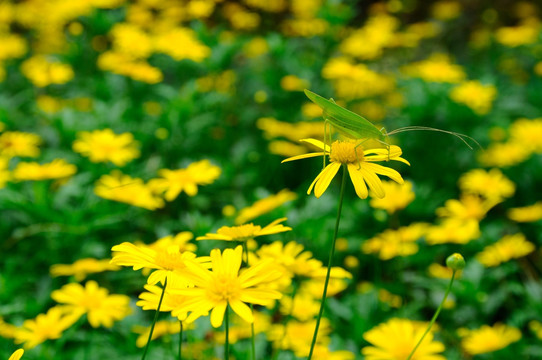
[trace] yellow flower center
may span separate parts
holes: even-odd
[[[157,253],[155,261],[157,265],[161,266],[164,270],[173,270],[183,268],[185,267],[184,262],[182,258],[182,254],[179,252],[172,251],[168,249],[167,251],[162,251]]]
[[[238,278],[235,276],[229,276],[225,274],[221,274],[216,276],[213,283],[208,289],[208,298],[215,301],[230,300],[239,298],[240,294],[241,288]]]
[[[343,164],[358,163],[363,161],[364,157],[364,152],[362,146],[355,146],[358,144],[354,142],[344,141],[336,141],[331,144],[330,160],[333,162],[337,162]]]

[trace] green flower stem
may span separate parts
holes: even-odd
[[[183,325],[182,321],[179,321],[180,325],[179,345],[179,352],[178,359],[181,360],[182,358],[182,351],[183,333]]]
[[[418,342],[409,355],[406,360],[410,360],[419,346],[420,345],[427,334],[431,329],[437,318],[451,290],[454,279],[455,278],[456,270],[453,270],[452,276],[449,283],[444,296],[440,304],[432,318],[427,328],[422,336]]]
[[[319,312],[309,354],[308,359],[309,360],[313,357],[312,356],[316,342],[319,327],[320,323],[324,310],[331,269],[331,266],[334,255],[335,250],[335,246],[338,233],[343,201],[344,197],[344,193],[347,175],[347,169],[346,165],[343,165],[343,170],[339,201],[338,209],[333,239],[331,247],[327,270],[321,304]]]
[[[167,275],[164,282],[164,285],[159,301],[158,305],[150,331],[146,346],[144,352],[142,356],[142,360],[144,360],[148,351],[155,325],[157,321],[159,313],[167,285]]]
[[[224,355],[224,359],[227,360],[229,359],[229,303],[226,307],[225,314],[225,340]]]
[[[255,339],[255,333],[254,322],[252,322],[251,325],[251,350],[252,360],[256,360]],[[243,245],[244,261],[245,264],[248,268],[248,252],[247,241],[243,241],[242,244]],[[254,314],[253,305],[251,302],[249,305],[252,313]]]

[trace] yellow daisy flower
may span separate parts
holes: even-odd
[[[518,222],[534,222],[542,219],[542,201],[539,201],[534,204],[530,206],[515,208],[510,209],[508,212],[508,217],[512,220]]]
[[[164,206],[164,200],[160,198],[149,184],[145,184],[142,179],[136,178],[123,174],[118,170],[114,170],[108,175],[104,175],[96,182],[94,190],[95,194],[101,198],[124,203],[150,210],[155,210]]]
[[[475,330],[461,329],[458,331],[459,335],[463,338],[461,343],[464,350],[471,355],[477,355],[496,351],[504,348],[514,342],[518,341],[521,337],[521,333],[519,329],[498,323],[493,326],[484,325],[480,328]]]
[[[514,258],[519,258],[527,255],[531,253],[536,249],[535,245],[527,241],[524,235],[520,233],[517,234],[505,236],[495,243],[484,248],[481,252],[476,255],[476,257],[480,263],[487,267],[492,267],[497,266]]]
[[[386,195],[382,199],[374,198],[370,200],[370,204],[373,208],[385,210],[387,213],[392,214],[399,210],[406,208],[415,198],[415,194],[412,189],[413,185],[410,181],[406,181],[402,184],[398,184],[390,181],[383,181],[382,184]]]
[[[425,233],[427,231],[428,225],[424,223],[417,223],[404,227],[402,227],[396,230],[389,229],[364,242],[361,247],[362,251],[367,254],[378,254],[380,259],[385,260],[389,260],[398,256],[408,256],[418,252],[419,247],[416,241],[420,239]]]
[[[196,240],[212,240],[235,241],[247,241],[259,236],[269,235],[289,231],[293,229],[280,224],[288,219],[287,218],[279,218],[263,228],[259,225],[255,225],[251,223],[243,225],[230,227],[224,226],[218,229],[216,234],[212,233],[208,233],[204,236],[197,237]]]
[[[516,188],[515,184],[511,181],[498,169],[495,168],[488,171],[481,169],[474,169],[462,175],[459,181],[459,186],[463,192],[482,196],[487,199],[494,199],[498,200],[512,197]]]
[[[26,349],[31,349],[44,342],[47,340],[55,340],[60,338],[63,332],[74,324],[79,317],[72,314],[67,314],[65,310],[57,306],[57,307],[50,308],[46,314],[39,314],[35,319],[25,320],[21,328],[17,329],[15,335],[15,342],[19,344],[24,343],[23,347]]]
[[[426,324],[405,319],[393,318],[379,325],[366,332],[363,336],[372,346],[366,346],[361,351],[366,360],[378,360],[382,359],[397,360],[402,360],[406,359],[424,333],[426,328]],[[445,357],[439,354],[444,351],[445,347],[441,342],[434,341],[432,332],[429,332],[423,340],[410,360],[445,360]]]
[[[95,281],[88,281],[84,287],[77,283],[71,283],[64,286],[60,289],[52,292],[51,296],[58,304],[65,304],[64,309],[80,315],[87,314],[87,319],[91,326],[95,328],[102,326],[109,328],[113,327],[113,322],[120,320],[127,316],[131,311],[129,306],[130,298],[124,295],[110,295],[107,289],[99,287]]]
[[[18,156],[21,157],[37,157],[40,153],[39,146],[42,142],[41,137],[35,134],[15,131],[13,132],[5,132],[0,135],[0,156],[9,158]]]
[[[277,208],[285,203],[296,199],[298,195],[286,189],[283,189],[279,193],[271,195],[263,199],[257,201],[249,207],[244,208],[240,210],[238,215],[235,219],[235,224],[243,224],[256,218],[264,214],[268,213]]]
[[[20,360],[23,354],[24,354],[24,350],[22,349],[18,349],[12,354],[8,360]]]
[[[172,317],[177,317],[180,321],[184,321],[187,316],[187,311],[179,311],[184,304],[188,296],[172,293],[172,289],[186,289],[188,286],[185,281],[175,277],[168,277],[168,281],[167,288],[163,296],[160,311],[165,312],[171,312]],[[140,294],[139,297],[140,300],[135,304],[145,310],[156,310],[162,296],[163,288],[156,285],[150,285],[148,284],[143,286],[147,291]]]
[[[75,174],[77,170],[76,166],[68,163],[62,159],[56,159],[49,163],[41,164],[34,162],[19,162],[13,171],[13,179],[21,181],[35,181],[66,178]]]
[[[138,144],[131,133],[116,134],[110,129],[105,129],[101,130],[95,130],[91,132],[87,131],[77,132],[77,139],[72,143],[73,150],[88,158],[95,163],[106,162],[110,161],[117,166],[123,166],[134,159],[140,157],[140,152],[137,148]]]
[[[110,260],[106,259],[102,260],[91,258],[84,258],[76,261],[72,264],[56,264],[51,266],[50,271],[51,276],[55,277],[62,276],[74,276],[75,280],[79,282],[84,280],[88,274],[97,273],[107,271],[116,271],[120,269],[118,266],[110,264]]]
[[[188,298],[180,310],[191,312],[186,321],[189,323],[204,315],[210,314],[211,325],[216,328],[222,324],[226,307],[230,306],[232,310],[247,322],[252,323],[254,319],[251,309],[245,303],[264,304],[273,299],[278,299],[282,296],[279,292],[265,288],[265,284],[278,278],[281,272],[275,271],[274,266],[271,261],[264,261],[240,271],[242,252],[242,246],[238,246],[234,249],[226,249],[222,254],[218,248],[211,251],[212,270],[208,270],[192,261],[185,264],[191,272],[187,275],[195,287],[183,290],[172,289],[170,292],[188,296]]]
[[[158,191],[165,192],[164,197],[167,201],[173,201],[183,190],[189,196],[195,196],[198,191],[197,185],[206,185],[210,184],[220,176],[221,172],[220,167],[211,164],[209,160],[202,160],[191,164],[187,168],[175,170],[161,169],[158,173],[161,178],[151,180],[150,185]]]
[[[112,248],[114,253],[111,262],[112,264],[124,266],[132,266],[135,271],[143,268],[156,269],[147,279],[148,284],[153,285],[159,282],[164,283],[167,276],[184,277],[188,263],[204,263],[208,262],[208,257],[197,257],[193,252],[181,252],[178,246],[171,246],[165,249],[152,249],[145,245],[137,246],[129,242],[125,242]]]
[[[369,193],[367,184],[371,192],[371,196],[382,199],[385,195],[385,191],[381,181],[377,175],[384,175],[400,184],[404,182],[400,174],[395,170],[374,163],[374,162],[391,160],[400,161],[409,165],[408,161],[400,157],[402,151],[398,146],[392,145],[389,150],[384,148],[363,150],[362,146],[357,146],[359,142],[347,141],[335,141],[329,146],[320,141],[313,139],[304,139],[303,141],[311,144],[323,150],[324,152],[310,153],[292,157],[281,161],[284,162],[325,155],[329,154],[330,163],[324,168],[311,184],[307,192],[309,195],[314,188],[315,197],[319,198],[323,194],[342,165],[347,166],[348,171],[358,197],[364,199],[368,197]]]

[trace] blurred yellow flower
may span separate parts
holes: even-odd
[[[145,268],[156,270],[146,279],[148,284],[153,285],[159,282],[164,283],[167,277],[172,277],[171,281],[184,279],[187,271],[187,264],[192,263],[208,263],[208,257],[197,257],[194,253],[186,251],[182,253],[178,246],[173,245],[164,249],[153,249],[145,245],[137,246],[128,242],[123,242],[123,244],[112,246],[113,256],[110,264],[132,267],[134,271]]]
[[[306,80],[298,77],[294,75],[287,75],[283,77],[282,76],[280,83],[282,89],[286,91],[302,91],[306,88],[310,88],[310,83]]]
[[[431,15],[436,19],[445,21],[455,19],[461,15],[462,7],[461,3],[457,1],[443,0],[433,3],[431,10]]]
[[[291,316],[300,321],[308,321],[316,317],[319,311],[320,306],[320,302],[309,294],[307,293],[297,293],[294,298],[287,296],[283,296],[280,300],[280,306],[279,311],[285,316]]]
[[[245,55],[249,58],[255,58],[262,55],[266,54],[269,50],[269,46],[265,38],[261,37],[254,37],[244,45],[243,50]]]
[[[12,354],[8,360],[20,360],[23,354],[24,354],[24,350],[22,349],[18,349]]]
[[[493,168],[488,171],[481,169],[474,169],[462,175],[458,181],[460,189],[465,193],[470,194],[479,195],[487,199],[493,199],[497,201],[514,196],[516,185],[510,180],[498,169]]]
[[[530,206],[509,209],[508,213],[508,217],[512,220],[518,222],[534,222],[542,219],[542,201],[540,201]]]
[[[505,348],[510,344],[517,341],[521,338],[521,332],[517,328],[498,323],[493,326],[483,325],[481,328],[472,330],[464,329],[459,329],[458,334],[463,338],[461,344],[464,350],[470,355],[477,355],[496,351]]]
[[[254,319],[251,309],[245,303],[258,304],[262,305],[273,299],[279,299],[282,295],[278,292],[269,288],[266,284],[276,280],[280,277],[280,272],[276,271],[274,264],[270,261],[262,261],[258,263],[240,271],[242,252],[242,246],[238,246],[234,249],[227,249],[222,252],[218,249],[213,249],[210,254],[213,267],[209,270],[193,262],[185,263],[189,270],[187,275],[194,287],[183,290],[173,289],[169,292],[185,295],[190,298],[178,311],[189,311],[191,315],[185,320],[189,323],[202,316],[210,315],[211,325],[216,328],[222,324],[226,307],[230,306],[233,311],[247,322],[252,323]]]
[[[537,75],[542,77],[542,61],[539,61],[539,62],[535,64],[534,69],[534,73]]]
[[[36,157],[40,155],[39,145],[41,145],[42,141],[41,137],[35,134],[15,131],[14,132],[8,131],[0,134],[0,156],[5,157]]]
[[[97,163],[110,161],[118,166],[123,166],[140,156],[140,152],[137,148],[138,142],[134,140],[132,133],[115,134],[111,129],[105,129],[101,130],[95,130],[91,132],[87,131],[77,132],[78,139],[73,142],[73,150],[89,158],[90,161]]]
[[[397,146],[391,144],[390,149],[371,149],[365,150],[360,146],[355,146],[359,143],[351,141],[335,141],[329,146],[320,141],[312,139],[304,139],[303,141],[311,144],[323,150],[323,152],[311,153],[296,156],[283,160],[282,162],[297,160],[312,157],[329,155],[330,163],[322,170],[309,187],[307,194],[310,194],[314,187],[315,195],[318,199],[325,192],[334,176],[335,176],[342,165],[347,166],[348,172],[358,196],[363,199],[367,198],[369,194],[367,186],[368,184],[372,197],[381,198],[385,197],[385,191],[379,178],[378,175],[384,175],[400,184],[404,182],[401,176],[397,171],[372,162],[393,160],[402,162],[409,165],[408,161],[400,157],[402,153],[401,149]]]
[[[538,339],[542,340],[542,324],[541,322],[536,320],[533,320],[528,323],[529,327],[535,334],[538,338]]]
[[[208,233],[204,236],[197,237],[196,240],[212,240],[235,241],[247,241],[259,236],[269,235],[292,230],[290,227],[286,227],[281,223],[287,220],[287,218],[279,218],[263,228],[259,225],[255,225],[251,223],[232,227],[224,226],[218,229],[216,234],[214,233]]]
[[[437,263],[432,263],[428,268],[428,272],[431,277],[445,279],[449,279],[451,278],[454,271],[450,268],[446,266],[443,266]],[[455,273],[456,273],[455,277],[456,279],[460,277],[462,272],[461,270],[457,270]]]
[[[156,191],[148,184],[145,184],[140,178],[133,178],[128,175],[123,174],[118,170],[114,170],[108,175],[104,175],[95,183],[94,194],[105,199],[116,201],[144,208],[149,210],[153,210],[164,207],[164,200],[158,196]]]
[[[260,15],[257,13],[248,11],[247,9],[236,3],[227,3],[222,9],[224,15],[234,29],[243,30],[252,30],[256,28],[260,25],[261,19]]]
[[[431,82],[458,83],[462,81],[466,78],[466,74],[461,66],[452,63],[447,55],[443,54],[433,54],[428,59],[409,64],[401,69],[404,74],[408,76],[420,78],[426,81]]]
[[[426,324],[406,319],[393,318],[379,325],[366,332],[362,337],[372,345],[364,347],[361,351],[366,360],[377,360],[386,359],[401,360],[406,359],[419,340],[422,336],[426,328]],[[446,358],[439,354],[445,350],[444,345],[440,342],[434,341],[432,332],[429,332],[422,341],[412,357],[412,360],[445,360]]]
[[[478,253],[475,258],[486,267],[492,267],[497,266],[512,259],[522,257],[531,253],[536,249],[535,245],[527,241],[524,235],[520,233],[517,234],[505,236],[493,244],[485,247],[482,252]]]
[[[426,232],[428,225],[424,223],[415,223],[408,226],[400,228],[396,230],[389,229],[364,242],[361,246],[361,250],[367,254],[378,254],[381,260],[388,260],[398,256],[406,256],[414,254],[418,252],[419,247],[416,243]]]
[[[510,137],[509,141],[518,143],[530,150],[530,151],[538,154],[542,153],[542,118],[530,119],[522,118],[513,122],[509,128]]]
[[[405,181],[403,184],[387,181],[383,181],[382,184],[386,196],[380,199],[374,198],[370,199],[370,204],[373,208],[386,210],[390,214],[392,214],[399,210],[403,209],[414,200],[415,194],[412,188],[413,184],[409,181]]]
[[[21,71],[36,87],[44,87],[53,84],[63,84],[69,81],[74,77],[74,73],[70,65],[48,60],[44,55],[36,55],[24,61],[21,65]]]
[[[430,226],[427,230],[426,242],[431,245],[448,243],[465,244],[475,239],[479,238],[481,234],[478,220],[474,219],[445,218],[439,225]]]
[[[178,321],[162,320],[155,323],[151,341],[159,338],[165,336],[170,335],[179,334],[180,330],[180,322]],[[140,348],[144,348],[147,343],[150,332],[151,327],[137,325],[132,328],[132,332],[139,334],[139,335],[136,341],[136,346]],[[187,330],[185,326],[183,326],[183,330]]]
[[[0,337],[7,339],[11,339],[15,337],[15,334],[18,328],[18,327],[9,323],[6,323],[2,317],[0,315]]]
[[[56,306],[57,307],[50,308],[47,313],[38,315],[35,319],[25,320],[22,326],[16,330],[15,337],[15,341],[17,344],[24,343],[23,347],[26,349],[31,349],[44,342],[47,340],[55,340],[60,338],[63,332],[74,324],[79,317],[68,313],[63,308]]]
[[[221,168],[210,163],[207,159],[191,163],[187,168],[175,170],[163,169],[159,170],[158,174],[162,178],[153,179],[148,183],[152,188],[160,192],[165,192],[164,196],[167,201],[173,201],[183,191],[189,196],[195,196],[198,191],[198,185],[206,185],[210,184],[220,176],[221,172]]]
[[[533,17],[531,17],[522,22],[519,26],[511,27],[502,27],[496,30],[495,37],[498,42],[509,47],[516,47],[524,45],[536,43],[537,42],[541,27],[540,21]]]
[[[84,287],[77,283],[72,283],[65,285],[60,289],[52,292],[51,297],[58,303],[63,305],[64,310],[80,316],[86,313],[88,321],[92,327],[96,328],[102,326],[110,329],[113,325],[114,321],[119,321],[132,312],[129,306],[130,298],[125,295],[110,295],[107,289],[99,287],[97,283],[91,280],[86,283]]]
[[[22,57],[27,51],[27,47],[25,39],[21,36],[16,34],[12,34],[6,33],[0,31],[0,63],[10,59],[14,59]],[[7,10],[4,8],[0,8],[0,13]],[[0,21],[2,20],[1,17],[3,15],[0,15]]]
[[[239,317],[234,317],[230,320],[229,329],[229,334],[228,334],[230,343],[237,343],[239,340],[251,338],[252,334],[252,327],[248,325],[246,321]],[[254,323],[253,321],[255,335],[262,333],[267,333],[271,325],[271,317],[267,314],[253,309]],[[225,332],[214,332],[214,339],[220,344],[225,344]]]
[[[188,59],[197,62],[201,62],[205,59],[210,56],[211,52],[210,48],[206,46],[198,40],[193,30],[189,28],[179,27],[175,27],[159,33],[155,37],[155,50],[170,56],[177,61]]]
[[[34,162],[19,162],[13,171],[13,179],[21,181],[34,181],[54,179],[60,179],[70,177],[76,173],[77,169],[74,165],[68,163],[63,159],[56,159],[49,163],[41,164]]]
[[[456,102],[467,106],[479,115],[486,115],[491,109],[492,103],[497,95],[497,88],[493,85],[484,85],[478,81],[467,81],[453,88],[450,93],[450,98]]]
[[[267,334],[268,340],[272,342],[272,348],[279,350],[292,350],[297,357],[307,357],[309,353],[314,332],[316,320],[302,322],[294,320],[290,320],[285,324],[273,324]],[[329,320],[322,317],[316,341],[317,346],[320,345],[327,346],[330,341],[329,335],[331,332],[331,325]]]
[[[392,293],[385,289],[380,288],[378,291],[378,300],[383,303],[388,304],[390,307],[395,308],[400,308],[402,304],[402,297],[398,295]]]
[[[494,199],[489,200],[483,199],[475,195],[465,194],[461,196],[460,200],[452,199],[446,201],[444,207],[441,207],[436,210],[437,215],[442,218],[453,218],[461,220],[471,220],[471,219],[479,221],[484,218],[489,210],[499,202]]]
[[[116,271],[120,269],[118,266],[110,264],[110,260],[106,259],[100,260],[93,258],[84,258],[76,261],[72,264],[56,264],[51,266],[50,273],[52,277],[65,276],[74,276],[75,280],[79,282],[84,280],[89,274],[97,273],[107,271]]]
[[[11,174],[8,168],[9,160],[8,158],[0,156],[0,188],[1,190],[5,186],[7,182],[11,180]]]
[[[515,142],[507,142],[503,143],[494,143],[478,155],[479,162],[485,166],[494,166],[504,168],[520,164],[529,158],[530,154],[529,146],[522,142],[521,143]]]
[[[322,116],[323,114],[322,107],[321,109],[318,105],[311,102],[307,102],[302,105],[302,112],[305,117],[310,118],[317,118]],[[297,138],[311,137],[310,134],[309,136],[305,136],[299,137]]]
[[[37,105],[39,109],[46,113],[52,114],[56,113],[64,108],[65,102],[61,99],[46,95],[39,95],[36,100]]]
[[[235,224],[242,224],[252,220],[262,215],[270,212],[287,202],[297,199],[297,194],[288,190],[289,189],[282,189],[279,193],[271,195],[265,198],[258,200],[251,205],[240,210],[235,220]]]
[[[165,250],[173,245],[177,248],[182,252],[187,251],[194,252],[197,250],[197,246],[189,241],[193,239],[193,234],[188,231],[184,231],[174,235],[169,235],[161,238],[157,240],[153,243],[146,245],[146,246],[157,251]]]

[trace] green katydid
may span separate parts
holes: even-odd
[[[365,139],[356,146],[360,146],[365,140],[373,139],[385,145],[389,151],[389,146],[388,136],[403,132],[417,130],[433,131],[446,133],[457,137],[472,150],[472,146],[464,139],[470,139],[480,147],[479,143],[474,139],[466,135],[454,132],[429,127],[419,126],[409,126],[397,129],[390,132],[386,132],[385,128],[379,129],[372,123],[363,117],[336,104],[333,99],[328,100],[315,93],[305,89],[306,96],[323,110],[324,124],[324,143],[326,140],[326,127],[328,124],[340,133],[345,136],[352,139]],[[324,166],[325,164],[325,155],[324,157]],[[330,135],[330,143],[331,141],[331,133]]]

